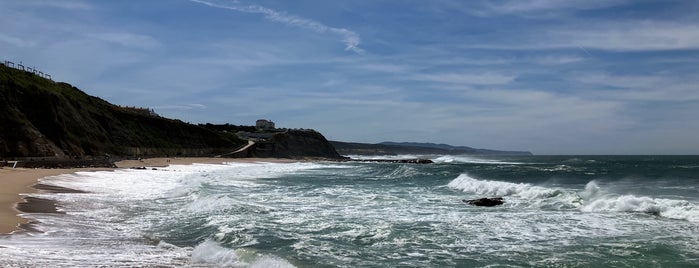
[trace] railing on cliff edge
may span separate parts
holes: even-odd
[[[32,73],[39,76],[50,80],[53,81],[52,76],[49,74],[39,70],[34,67],[25,66],[21,61],[17,64],[14,63],[14,62],[7,60],[2,61],[4,62],[0,62],[2,65],[16,69]]]

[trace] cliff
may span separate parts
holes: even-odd
[[[70,84],[51,81],[28,72],[10,68],[0,64],[0,158],[33,157],[48,158],[60,158],[113,155],[120,156],[162,156],[167,155],[206,156],[228,151],[247,143],[232,133],[212,130],[207,128],[161,117],[146,109],[122,107],[111,104],[99,98],[88,95]]]
[[[264,158],[268,157],[300,159],[316,158],[329,159],[344,159],[327,140],[321,133],[313,130],[286,130],[274,132],[239,132],[239,135],[249,138],[254,141],[253,145],[243,151],[239,151],[225,155],[227,157],[259,157]]]
[[[285,133],[274,135],[272,138],[273,150],[272,148],[270,157],[293,158],[327,158],[338,159],[343,158],[321,133],[311,130],[290,130]],[[257,156],[264,157],[265,155],[259,152]]]

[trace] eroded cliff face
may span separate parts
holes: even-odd
[[[285,132],[275,134],[267,142],[258,142],[250,149],[249,156],[254,157],[265,157],[288,158],[298,159],[307,158],[340,159],[344,159],[322,134],[313,130],[290,130]]]

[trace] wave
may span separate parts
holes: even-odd
[[[479,196],[495,196],[510,197],[505,199],[510,206],[522,206],[543,209],[576,209],[582,212],[598,213],[611,212],[635,212],[648,214],[671,219],[686,220],[692,222],[699,222],[699,205],[686,200],[677,200],[644,196],[627,195],[621,195],[608,192],[603,189],[594,181],[588,182],[582,191],[533,185],[526,183],[516,183],[501,181],[483,180],[475,179],[466,174],[462,174],[455,179],[448,183],[448,187],[468,193],[473,193]]]
[[[402,155],[346,155],[346,157],[348,157],[352,159],[363,160],[382,160],[386,159],[391,160],[396,160],[413,159],[425,157],[422,155],[404,154]]]
[[[216,242],[209,239],[194,247],[192,254],[192,262],[195,264],[205,264],[214,265],[217,267],[249,267],[253,268],[272,267],[277,267],[281,268],[290,267],[295,267],[292,264],[285,260],[275,256],[260,254],[251,250],[241,249],[231,249],[223,247]]]
[[[441,156],[430,160],[436,163],[464,163],[483,164],[506,165],[521,165],[526,163],[517,162],[513,162],[503,161],[491,159],[483,159],[470,156],[448,155],[446,156]]]
[[[584,200],[580,210],[584,212],[637,212],[646,213],[672,219],[687,220],[693,222],[699,222],[699,206],[688,201],[684,200],[677,200],[661,198],[654,198],[645,196],[625,195],[621,195],[605,192],[594,180],[586,184],[584,191],[579,194]]]
[[[555,189],[532,185],[527,183],[516,183],[500,181],[480,180],[473,178],[465,174],[462,174],[448,184],[448,187],[481,195],[500,196],[515,196],[529,199],[548,198],[558,196],[563,193],[560,189]]]

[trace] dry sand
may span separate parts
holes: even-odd
[[[32,193],[40,191],[51,190],[49,189],[36,189],[31,187],[41,178],[84,171],[102,171],[115,170],[108,168],[86,168],[64,169],[36,169],[14,168],[5,167],[0,169],[0,233],[9,233],[15,231],[20,230],[19,225],[29,222],[27,220],[18,216],[21,212],[16,209],[17,203],[24,201],[20,195],[22,193]],[[150,158],[141,160],[126,160],[115,163],[118,168],[149,167],[164,167],[173,164],[177,165],[198,163],[207,164],[221,164],[225,162],[297,162],[298,160],[285,159],[251,158],[240,159],[220,158]]]

